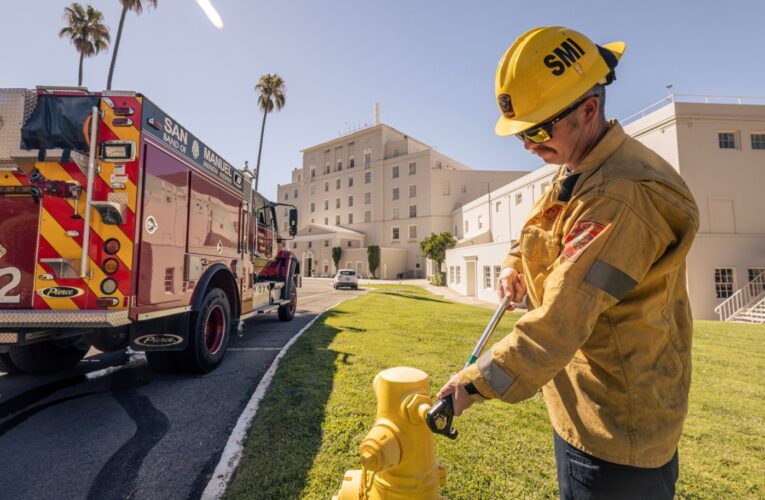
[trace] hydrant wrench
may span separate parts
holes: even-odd
[[[454,413],[453,402],[453,396],[450,394],[435,403],[426,415],[426,422],[433,433],[443,435],[451,439],[456,439],[458,432],[453,426]],[[468,367],[476,361],[480,355],[485,345],[493,333],[497,325],[502,318],[510,302],[511,297],[506,296],[499,305],[485,329],[474,349],[464,365],[463,369]]]

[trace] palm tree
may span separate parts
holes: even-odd
[[[128,11],[134,11],[136,15],[140,15],[144,7],[142,0],[119,0],[123,7],[121,15],[116,39],[115,43],[107,81],[107,90],[111,90],[114,70],[119,46],[124,25],[125,18]],[[147,6],[156,8],[159,0],[146,0]]]
[[[258,100],[258,104],[260,108],[264,113],[261,131],[259,149],[255,174],[255,190],[257,193],[259,177],[259,171],[261,156],[264,132],[267,114],[271,112],[275,106],[278,112],[285,104],[285,94],[286,90],[284,80],[277,74],[266,74],[261,76],[259,81],[254,90],[259,93]]]
[[[109,28],[103,24],[103,14],[89,5],[85,7],[75,1],[70,6],[65,8],[64,17],[68,25],[59,31],[59,38],[68,38],[80,55],[79,63],[78,86],[82,86],[83,74],[83,63],[85,57],[90,57],[108,48],[108,42],[110,42]]]

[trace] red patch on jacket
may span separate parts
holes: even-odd
[[[562,211],[562,205],[554,205],[543,212],[543,216],[545,219],[551,222],[555,221]]]
[[[570,261],[576,261],[595,238],[605,229],[604,225],[593,222],[576,222],[565,238],[564,247],[561,253],[561,262]]]

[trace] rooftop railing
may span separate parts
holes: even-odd
[[[621,124],[625,125],[645,116],[650,113],[670,103],[677,102],[700,103],[733,104],[765,104],[765,96],[736,96],[714,95],[692,94],[670,94],[662,99],[623,119],[619,120]]]

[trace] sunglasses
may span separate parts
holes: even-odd
[[[540,124],[532,128],[519,133],[515,134],[521,141],[525,141],[527,139],[535,143],[543,143],[553,139],[552,132],[555,125],[566,117],[579,107],[581,104],[594,95],[589,95],[580,99],[557,115],[551,119]]]

